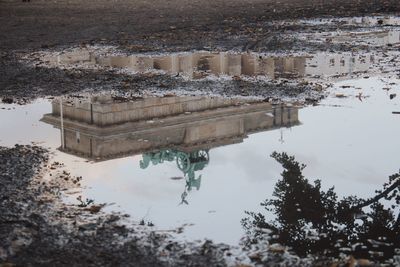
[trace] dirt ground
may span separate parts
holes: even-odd
[[[396,0],[257,0],[173,0],[169,1],[159,0],[115,0],[111,1],[105,0],[88,1],[74,0],[33,0],[29,2],[0,0],[0,49],[4,51],[76,44],[87,42],[107,41],[121,43],[142,44],[137,49],[151,50],[151,45],[161,43],[162,46],[189,49],[204,46],[232,46],[231,42],[234,37],[245,33],[246,37],[242,42],[243,46],[252,39],[252,29],[260,23],[274,19],[284,19],[323,16],[343,16],[400,11],[400,2]]]

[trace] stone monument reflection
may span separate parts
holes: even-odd
[[[136,98],[124,98],[104,95],[84,98],[67,98],[54,100],[52,104],[52,113],[45,115],[41,120],[60,129],[61,141],[61,151],[94,161],[101,161],[134,155],[143,154],[139,165],[143,169],[148,168],[150,164],[158,164],[168,161],[175,161],[177,166],[182,172],[186,181],[185,191],[182,196],[182,203],[186,203],[186,194],[194,188],[199,189],[201,181],[201,172],[210,161],[210,149],[221,146],[233,144],[242,142],[249,134],[285,127],[289,127],[299,124],[298,117],[298,108],[290,105],[276,105],[266,102],[246,101],[230,98],[195,96],[183,96]]]

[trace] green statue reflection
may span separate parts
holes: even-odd
[[[200,189],[201,181],[201,174],[196,178],[195,172],[203,169],[208,164],[209,160],[209,150],[198,150],[190,152],[186,152],[174,149],[166,149],[155,152],[152,152],[143,154],[140,163],[140,169],[145,169],[151,164],[156,165],[162,163],[166,161],[170,162],[175,161],[179,169],[183,172],[186,182],[184,191],[181,196],[181,204],[188,204],[186,198],[188,194],[193,188]]]

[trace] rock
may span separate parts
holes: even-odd
[[[357,266],[363,267],[368,266],[372,266],[373,264],[372,262],[367,259],[358,259],[357,262]]]
[[[85,224],[79,225],[79,230],[84,231],[92,231],[96,230],[97,226],[97,224],[95,223],[87,223]]]
[[[253,261],[258,261],[262,258],[261,257],[260,253],[256,252],[252,253],[247,256]]]
[[[346,96],[342,93],[337,93],[336,92],[335,97],[340,98],[345,98]]]
[[[91,205],[90,207],[85,209],[86,210],[93,214],[93,213],[97,213],[105,206],[103,205]]]
[[[2,102],[7,104],[11,104],[15,101],[11,98],[4,98],[3,97]]]
[[[273,253],[284,253],[286,251],[286,247],[283,246],[279,244],[275,243],[276,244],[271,244],[269,248],[269,251]]]

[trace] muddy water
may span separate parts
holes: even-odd
[[[340,196],[355,195],[368,198],[387,180],[387,176],[398,171],[398,135],[400,131],[399,116],[392,111],[400,111],[399,79],[381,79],[380,77],[336,82],[331,90],[331,95],[318,106],[301,108],[293,105],[273,105],[263,102],[249,104],[230,99],[199,97],[170,97],[123,100],[102,96],[73,99],[40,100],[26,106],[1,105],[0,121],[3,126],[0,136],[0,145],[26,144],[34,142],[51,149],[55,153],[54,160],[65,162],[67,167],[73,174],[84,177],[82,196],[93,199],[98,203],[116,203],[106,208],[129,213],[134,220],[154,223],[157,229],[172,229],[187,224],[182,236],[190,239],[209,238],[222,242],[237,243],[243,233],[240,223],[245,210],[258,210],[260,202],[271,196],[275,183],[280,178],[281,166],[268,156],[274,151],[285,152],[295,156],[297,160],[308,165],[304,174],[312,180],[317,178],[321,179],[323,188],[334,186]],[[61,127],[60,105],[63,107],[63,122]],[[77,204],[76,194],[68,200]],[[398,95],[390,100],[390,93]],[[64,129],[62,141],[60,128]]]

